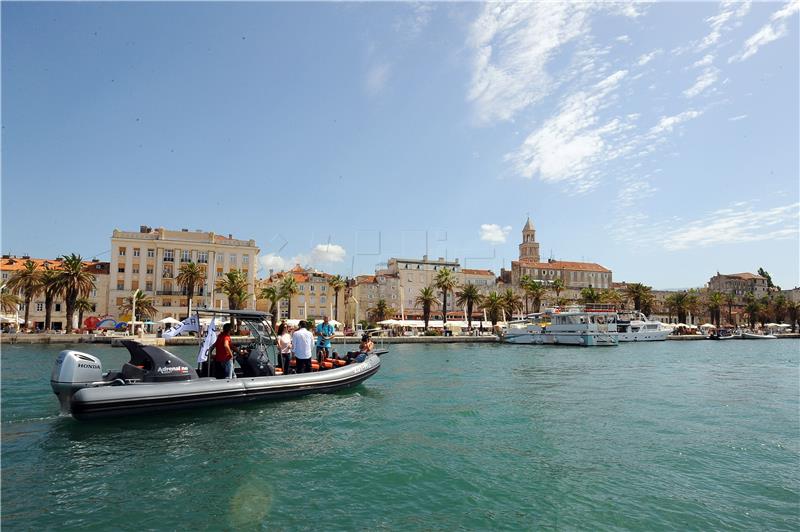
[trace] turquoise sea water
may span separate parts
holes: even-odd
[[[766,342],[665,342],[593,349],[490,345],[397,345],[384,357],[380,373],[351,391],[281,402],[88,423],[58,416],[58,404],[48,385],[51,366],[61,346],[2,346],[2,524],[4,529],[268,529],[273,530],[480,529],[682,529],[797,530],[800,526],[800,341],[783,340]],[[105,368],[119,367],[128,353],[122,348],[78,346],[103,358]],[[196,350],[176,347],[173,351],[191,361]]]

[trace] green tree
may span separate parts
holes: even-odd
[[[276,326],[278,309],[278,305],[283,296],[279,286],[273,283],[268,283],[261,291],[258,298],[268,300],[270,303],[271,325],[274,330]]]
[[[0,283],[0,306],[4,313],[15,313],[19,305],[22,303],[22,299],[8,289],[6,283]]]
[[[126,314],[133,314],[135,300],[135,316],[131,315],[131,319],[151,319],[156,315],[157,311],[151,298],[141,290],[137,289],[129,296],[123,299],[123,303],[119,308],[121,313]]]
[[[625,297],[618,291],[613,289],[604,289],[600,294],[600,302],[610,305],[612,305],[617,309],[622,309],[624,306]]]
[[[541,303],[547,292],[547,287],[542,283],[527,276],[523,277],[527,277],[521,285],[526,297],[526,305],[529,298],[532,302],[533,306],[533,311],[537,313],[541,311]],[[527,306],[526,308],[526,314],[527,312]]]
[[[586,304],[590,304],[599,303],[601,300],[601,293],[592,287],[587,287],[580,290],[580,299],[581,303]]]
[[[685,304],[686,310],[690,313],[692,317],[692,321],[694,321],[695,317],[700,314],[700,311],[702,307],[702,303],[699,295],[697,291],[691,288],[686,294]]]
[[[59,272],[56,270],[47,269],[42,272],[42,287],[45,298],[45,321],[44,330],[51,330],[52,316],[52,311],[54,300],[61,295],[61,288],[59,280]]]
[[[556,303],[559,304],[560,294],[565,288],[566,286],[562,278],[556,278],[550,285],[550,289],[555,293],[556,299]]]
[[[766,278],[768,288],[774,288],[775,286],[773,283],[772,279],[770,274],[762,268],[760,267],[758,270],[758,274],[763,277]]]
[[[502,311],[505,305],[505,298],[496,291],[492,291],[482,298],[481,305],[482,309],[486,311],[487,316],[491,322],[493,327],[495,327]]]
[[[447,320],[447,300],[448,292],[452,291],[457,285],[456,279],[452,271],[447,268],[444,268],[437,273],[434,282],[434,286],[443,293],[442,303],[443,313],[443,324],[446,324]]]
[[[456,304],[460,307],[466,306],[467,320],[469,329],[472,327],[472,315],[474,306],[480,303],[482,297],[478,288],[473,284],[467,283],[462,285],[460,290],[456,294],[457,299]]]
[[[770,309],[772,313],[773,320],[777,323],[782,323],[786,315],[788,306],[788,302],[786,298],[783,294],[778,293],[771,301]]]
[[[248,285],[246,275],[239,269],[228,271],[217,283],[216,288],[228,297],[228,308],[231,310],[238,310],[245,307],[248,296]]]
[[[77,299],[75,305],[75,309],[78,313],[78,322],[79,328],[83,328],[83,317],[85,312],[89,312],[93,311],[94,306],[86,297],[82,297]]]
[[[725,296],[720,292],[715,291],[708,294],[706,303],[711,319],[719,330],[721,323],[721,311]]]
[[[626,293],[628,297],[633,303],[634,309],[642,312],[645,314],[649,314],[649,308],[646,309],[648,302],[651,306],[653,298],[652,293],[652,288],[641,283],[629,283],[626,288]]]
[[[385,299],[381,298],[377,301],[375,306],[369,309],[368,312],[374,322],[380,322],[389,319],[389,317],[395,314],[395,311],[388,304]]]
[[[686,323],[687,311],[687,292],[675,292],[668,295],[665,299],[665,303],[669,311],[670,319],[672,314],[676,314],[680,323]]]
[[[289,318],[292,318],[292,297],[299,292],[299,286],[292,273],[288,271],[288,273],[281,282],[280,287],[280,293],[282,294],[282,298],[286,299],[288,303],[288,314]]]
[[[744,308],[744,312],[747,314],[749,323],[751,329],[755,328],[755,325],[759,317],[759,315],[762,309],[761,302],[756,298],[752,292],[748,292],[744,298],[745,303]]]
[[[31,301],[42,291],[42,273],[35,262],[31,260],[26,260],[22,268],[11,275],[6,285],[9,290],[21,293],[25,308],[24,317],[24,326],[28,328]]]
[[[792,333],[794,333],[796,329],[796,325],[800,314],[800,302],[787,301],[787,312],[789,319]]]
[[[190,262],[181,264],[176,280],[177,284],[184,289],[187,295],[187,316],[191,314],[192,301],[196,288],[202,285],[205,279],[205,272],[199,265],[193,262]]]
[[[64,296],[66,311],[67,331],[71,332],[73,328],[73,321],[75,310],[75,304],[78,298],[83,297],[87,297],[95,287],[94,281],[94,277],[84,266],[82,256],[74,254],[61,256],[61,265],[59,271],[59,284],[61,292]]]
[[[432,307],[441,303],[436,296],[435,289],[429,286],[421,289],[418,296],[416,297],[415,304],[421,306],[423,310],[424,330],[428,329]]]
[[[341,276],[337,275],[332,277],[328,280],[328,284],[334,292],[335,296],[335,315],[334,319],[338,320],[338,309],[339,293],[342,289],[346,287],[346,282]]]
[[[732,314],[732,309],[736,302],[736,296],[734,292],[731,292],[724,294],[724,301],[727,306],[728,312],[729,324],[734,325]]]
[[[503,307],[507,315],[507,319],[513,319],[514,314],[518,312],[523,308],[522,299],[512,288],[508,288],[502,295],[504,304]]]

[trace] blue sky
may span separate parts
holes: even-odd
[[[768,270],[783,288],[800,285],[798,139],[798,9],[798,0],[791,3],[675,3],[648,5],[579,4],[149,3],[2,3],[2,251],[46,257],[72,252],[106,259],[113,228],[136,230],[141,225],[210,230],[258,241],[264,266],[277,268],[299,262],[344,275],[368,273],[391,256],[447,256],[469,267],[498,269],[516,257],[521,228],[530,213],[544,258],[596,261],[613,270],[615,280],[641,281],[659,288],[700,286],[716,272]]]

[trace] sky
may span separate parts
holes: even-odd
[[[370,274],[392,257],[447,257],[469,268],[511,268],[527,215],[536,227],[542,258],[598,262],[613,271],[614,281],[643,282],[656,288],[701,287],[714,274],[766,269],[783,289],[800,285],[800,116],[798,0],[787,3],[726,2],[645,4],[581,3],[2,3],[2,252],[47,257],[74,252],[108,261],[111,231],[154,227],[202,229],[258,242],[264,271],[300,264],[343,275]]]

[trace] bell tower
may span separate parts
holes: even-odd
[[[522,231],[522,242],[519,246],[519,259],[526,259],[535,262],[540,262],[539,244],[535,238],[535,229],[529,217]]]

